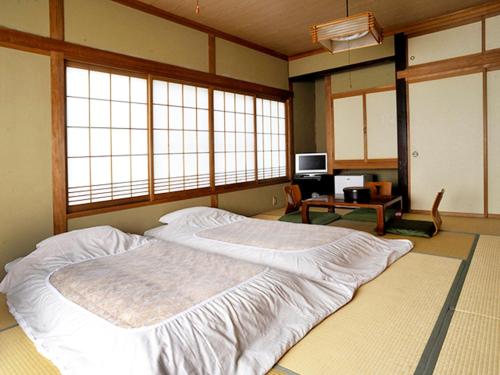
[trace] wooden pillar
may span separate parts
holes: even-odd
[[[52,140],[52,173],[53,195],[53,230],[54,234],[58,234],[67,231],[67,202],[66,161],[66,151],[65,106],[65,72],[64,53],[51,51],[50,55],[51,61],[51,120],[52,124],[51,128]],[[64,17],[63,0],[50,0],[49,4],[50,18],[50,35],[52,39],[64,40]]]
[[[334,174],[334,128],[333,119],[332,96],[332,91],[331,74],[329,74],[324,77],[325,101],[325,127],[326,147],[327,153],[328,173]]]
[[[407,38],[403,32],[395,35],[394,41],[395,45],[396,88],[397,108],[397,132],[398,154],[398,187],[403,199],[403,212],[409,212],[411,205],[409,194],[409,171],[408,148],[408,119],[407,84],[405,79],[397,79],[398,72],[406,70],[407,66]]]

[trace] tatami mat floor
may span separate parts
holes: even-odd
[[[475,244],[477,234],[481,234],[456,306],[451,309],[452,317],[434,369],[435,374],[485,374],[499,375],[500,369],[500,250],[500,220],[467,218],[445,217],[442,232],[430,239],[412,237],[415,246],[412,252],[397,262],[379,277],[359,289],[352,302],[322,322],[286,354],[269,374],[273,375],[344,374],[413,374],[440,320],[447,302],[452,288],[456,283],[457,270],[461,269]],[[4,295],[0,294],[0,375],[58,374],[57,369],[38,352],[8,312]],[[340,220],[333,224],[373,232],[374,224]],[[282,215],[283,209],[278,209],[255,216],[263,219],[276,220]],[[404,215],[409,218],[424,219],[426,215]],[[397,236],[385,235],[390,238]]]

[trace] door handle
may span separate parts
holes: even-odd
[[[419,155],[418,151],[413,151],[412,154],[413,157],[415,158],[419,156]]]

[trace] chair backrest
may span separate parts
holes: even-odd
[[[392,194],[392,182],[388,181],[381,181],[379,182],[366,182],[365,185],[366,187],[370,188],[371,195],[372,199],[373,197],[384,196],[391,196]]]
[[[435,231],[434,235],[437,234],[442,224],[442,219],[439,213],[438,208],[441,201],[443,197],[445,190],[446,189],[443,189],[439,192],[438,192],[435,199],[432,207],[431,214],[432,220],[435,226]]]
[[[285,214],[299,210],[302,202],[302,198],[300,189],[299,185],[292,185],[288,186],[285,186],[284,189],[287,201],[287,208],[286,206]]]

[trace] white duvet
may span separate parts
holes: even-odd
[[[345,228],[252,219],[223,210],[205,207],[195,207],[181,210],[163,216],[160,220],[166,224],[145,232],[146,236],[179,243],[195,248],[237,258],[287,271],[313,280],[338,281],[351,284],[356,288],[374,278],[400,257],[412,249],[413,245],[410,240],[386,240],[366,233]]]
[[[123,233],[110,227],[98,227],[55,236],[45,241],[32,253],[13,266],[0,285],[0,292],[6,293],[10,310],[40,352],[53,361],[63,374],[265,374],[280,357],[315,325],[351,299],[355,289],[350,283],[314,281],[261,265],[255,265],[176,244]],[[220,279],[224,286],[225,277],[240,281],[226,289],[209,296],[201,280]],[[148,257],[156,261],[148,266],[144,260]],[[172,280],[168,278],[169,268],[172,272]]]

